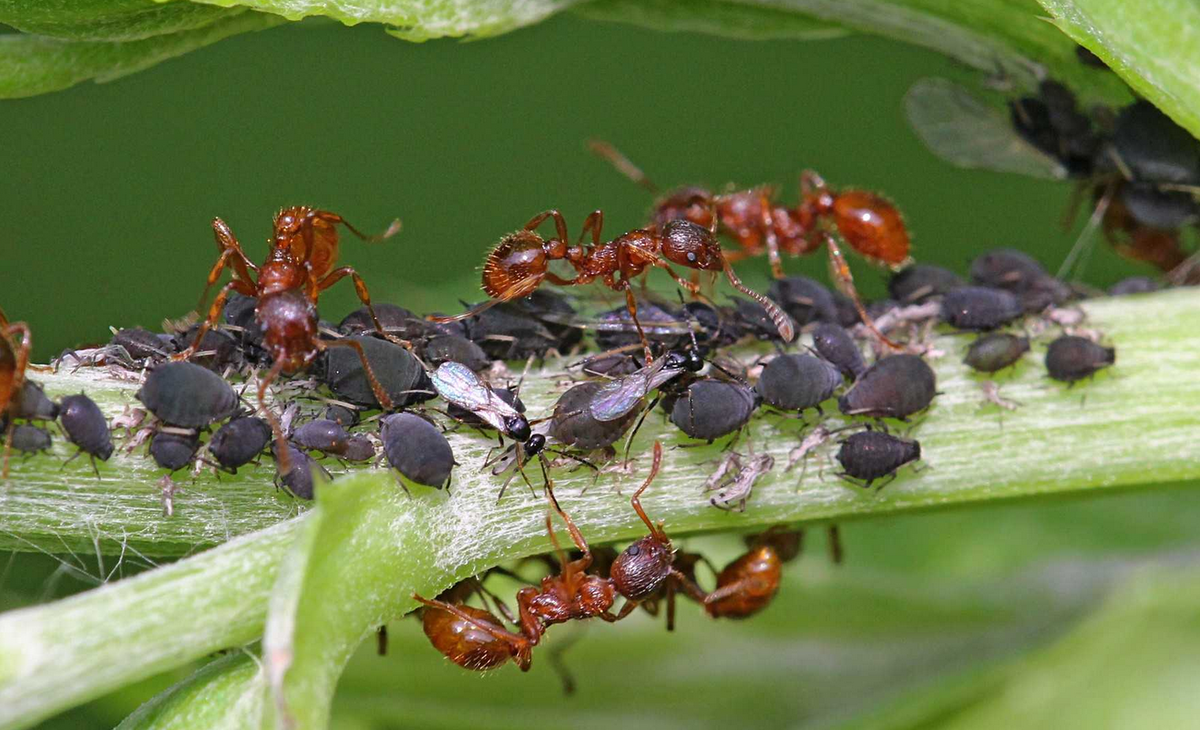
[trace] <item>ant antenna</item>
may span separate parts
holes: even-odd
[[[654,446],[653,460],[650,472],[642,486],[637,490],[631,498],[631,504],[633,508],[648,528],[651,536],[667,542],[667,537],[660,524],[656,526],[651,522],[640,503],[640,495],[646,490],[657,475],[661,464],[662,452],[661,442],[656,440]]]
[[[794,323],[790,317],[774,302],[765,296],[754,291],[745,286],[737,276],[728,261],[722,258],[724,272],[731,286],[743,294],[755,300],[762,306],[774,323],[782,339],[786,342],[791,342],[795,337]]]
[[[616,170],[636,184],[656,195],[660,192],[658,186],[648,179],[644,172],[627,157],[611,144],[603,140],[592,138],[587,141],[587,146],[591,152],[612,165]]]
[[[381,233],[372,235],[368,235],[363,233],[347,221],[339,216],[337,222],[344,226],[356,236],[365,242],[372,243],[382,242],[400,232],[402,228],[402,221],[398,218],[393,220],[387,229]]]

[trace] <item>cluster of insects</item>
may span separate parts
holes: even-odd
[[[781,585],[783,565],[800,553],[800,532],[782,526],[747,538],[747,552],[719,570],[700,554],[680,550],[640,504],[660,473],[665,447],[655,440],[641,485],[629,501],[648,534],[623,549],[592,548],[552,489],[557,468],[633,470],[634,435],[656,411],[678,431],[676,447],[720,441],[726,449],[696,496],[719,510],[745,510],[757,481],[777,467],[773,455],[733,449],[756,416],[800,421],[786,469],[817,456],[856,492],[884,489],[902,470],[919,470],[923,451],[913,429],[938,398],[933,328],[969,335],[960,352],[990,403],[1012,409],[992,379],[1043,348],[1046,376],[1071,386],[1114,364],[1116,350],[1084,327],[1071,303],[1093,293],[1050,273],[1024,253],[1000,248],[977,256],[966,275],[911,261],[906,225],[894,203],[871,191],[832,188],[813,172],[802,174],[799,201],[788,205],[771,185],[721,192],[691,186],[664,193],[613,146],[595,141],[592,149],[657,196],[646,226],[607,238],[599,209],[586,217],[574,241],[559,210],[543,211],[500,240],[485,257],[481,285],[488,298],[460,313],[418,315],[394,304],[373,301],[363,276],[338,262],[340,227],[365,240],[385,240],[399,229],[398,221],[378,236],[366,236],[335,213],[302,206],[282,209],[275,217],[266,260],[255,266],[224,221],[212,222],[219,256],[206,277],[201,303],[227,270],[232,276],[195,320],[172,323],[167,333],[123,328],[105,345],[65,353],[54,366],[107,368],[139,383],[135,402],[112,420],[84,393],[52,400],[30,376],[31,329],[0,314],[0,421],[4,435],[4,478],[12,451],[30,454],[50,449],[52,433],[38,423],[57,421],[64,436],[92,461],[141,447],[163,474],[163,505],[170,516],[179,471],[232,473],[271,455],[280,487],[298,499],[311,499],[328,475],[329,461],[386,463],[404,487],[448,488],[459,465],[446,429],[477,430],[500,444],[483,467],[508,484],[518,477],[535,491],[530,466],[540,471],[553,554],[539,558],[551,571],[517,591],[514,612],[489,587],[490,573],[461,582],[434,597],[416,596],[425,633],[436,649],[461,667],[484,671],[512,661],[525,670],[550,626],[593,618],[616,623],[641,608],[674,626],[677,594],[697,604],[712,618],[745,618],[765,610]],[[1153,124],[1138,104],[1118,114],[1116,132],[1104,134],[1051,85],[1038,96],[1014,101],[1008,128],[1100,195],[1105,234],[1140,253],[1175,245],[1171,226],[1149,226],[1147,210],[1179,204],[1200,167],[1183,171],[1182,152],[1163,160],[1126,127]],[[544,413],[528,412],[504,362],[566,357],[571,378]],[[886,300],[864,303],[856,293],[844,250],[892,269]],[[320,294],[349,277],[363,306],[336,323],[319,319]],[[836,289],[783,271],[783,259],[825,249]],[[766,295],[749,289],[734,272],[734,261],[765,253],[775,277]],[[598,313],[571,296],[589,285],[619,293],[624,304]],[[682,289],[675,302],[636,285],[656,268]],[[960,102],[952,88],[935,83],[918,92],[920,109]],[[752,360],[730,356],[729,346],[750,340],[767,343]],[[1114,295],[1146,291],[1145,279],[1135,277],[1113,288]],[[720,275],[740,296],[719,299],[713,294]],[[558,546],[554,520],[566,527],[575,551]],[[831,554],[840,561],[836,529],[831,529]]]

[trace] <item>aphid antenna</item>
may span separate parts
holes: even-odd
[[[1054,277],[1065,282],[1069,273],[1074,281],[1081,280],[1088,260],[1094,247],[1094,238],[1117,192],[1117,181],[1112,181],[1107,185],[1100,199]]]

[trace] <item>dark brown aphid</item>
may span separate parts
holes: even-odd
[[[303,449],[319,451],[326,454],[341,455],[346,451],[351,437],[341,425],[333,421],[322,419],[317,419],[302,425],[294,430],[291,436],[292,442]]]
[[[389,464],[405,477],[416,483],[440,489],[448,484],[455,462],[453,452],[447,440],[440,430],[428,421],[412,413],[400,413],[387,416],[382,420],[380,433],[384,454]]]
[[[1068,285],[1050,276],[1040,263],[1027,254],[1013,249],[1000,248],[988,251],[976,257],[969,268],[972,282],[982,287],[1007,290],[1016,296],[1023,310],[1027,312],[1038,312],[1049,306],[1061,304],[1071,298],[1073,292]]]
[[[684,220],[674,220],[663,225],[631,231],[606,242],[600,241],[604,213],[595,210],[584,222],[579,242],[569,246],[566,223],[557,209],[536,215],[521,230],[504,237],[488,256],[483,269],[483,289],[492,299],[466,313],[452,317],[434,317],[434,321],[453,321],[467,319],[496,304],[521,299],[534,293],[544,281],[565,286],[584,285],[598,280],[611,289],[625,294],[627,308],[637,328],[647,363],[654,359],[637,315],[638,307],[630,281],[651,268],[662,268],[681,286],[695,295],[700,295],[700,284],[681,278],[671,265],[675,264],[700,271],[723,272],[732,286],[760,303],[770,312],[782,339],[789,341],[794,337],[794,328],[786,314],[767,298],[748,289],[735,274],[714,235],[715,227],[706,228]],[[564,279],[549,270],[550,262],[564,260],[577,271],[572,279]],[[554,219],[557,235],[547,241],[536,230],[546,219]],[[590,234],[591,243],[585,247],[581,241]]]
[[[172,353],[173,349],[157,335],[143,328],[138,327],[122,329],[116,332],[109,344],[122,348],[132,361],[155,362],[163,360]]]
[[[77,446],[78,450],[71,460],[83,453],[87,453],[91,459],[94,470],[98,473],[95,463],[96,458],[106,462],[114,450],[108,422],[98,406],[88,396],[82,394],[68,396],[61,401],[59,419],[64,433],[69,441]]]
[[[785,354],[772,359],[763,369],[755,388],[767,404],[782,410],[793,411],[802,411],[809,408],[820,408],[820,404],[829,399],[837,388],[842,385],[843,379],[837,368],[824,360],[808,354]]]
[[[720,194],[698,187],[688,187],[669,192],[655,202],[654,225],[660,229],[671,221],[683,219],[722,234],[736,241],[742,250],[731,255],[733,260],[766,252],[775,278],[783,278],[781,252],[796,256],[814,253],[824,247],[829,255],[830,269],[837,287],[853,300],[861,318],[884,343],[895,345],[875,329],[865,312],[854,286],[852,275],[838,242],[838,238],[870,262],[896,268],[908,264],[910,249],[909,236],[901,214],[889,200],[871,192],[857,189],[832,190],[819,175],[812,171],[803,171],[800,180],[801,203],[790,208],[775,202],[776,192],[772,186],[766,186]],[[658,189],[635,165],[609,144],[593,140],[591,149],[633,180],[656,193]]]
[[[11,418],[31,420],[55,420],[59,413],[59,405],[46,396],[43,387],[38,383],[30,379],[26,378],[19,391],[12,396],[8,408],[8,414]]]
[[[1022,309],[1016,296],[1006,290],[984,287],[969,286],[956,289],[946,294],[942,300],[942,320],[958,329],[975,331],[995,329],[1008,323],[1021,316]]]
[[[763,400],[759,392],[745,384],[708,378],[704,378],[691,383],[684,392],[670,401],[670,421],[691,438],[711,441],[739,430],[746,425]]]
[[[1091,376],[1098,371],[1115,363],[1115,348],[1102,346],[1084,337],[1065,335],[1053,341],[1048,348],[1045,359],[1045,364],[1050,377],[1063,382],[1072,383]]]
[[[858,380],[852,388],[839,398],[838,405],[841,412],[847,415],[860,415],[880,418],[887,417],[903,419],[928,407],[936,394],[936,378],[934,372],[922,358],[914,355],[902,354],[883,358],[870,367]]]
[[[234,473],[240,467],[256,459],[265,449],[272,436],[270,425],[261,418],[250,416],[244,416],[232,419],[217,430],[209,441],[208,448],[222,469]]]
[[[830,323],[820,323],[813,332],[814,347],[820,356],[836,367],[848,379],[855,380],[867,369],[858,346],[848,332],[838,324]]]
[[[199,350],[205,333],[216,324],[231,290],[257,299],[255,321],[263,333],[263,346],[274,362],[258,384],[258,407],[270,423],[276,439],[276,449],[285,473],[290,473],[285,436],[277,417],[266,406],[265,397],[268,386],[282,374],[296,372],[309,366],[321,352],[333,347],[348,347],[357,351],[377,400],[386,411],[392,409],[392,402],[379,384],[359,343],[352,339],[327,341],[319,338],[316,305],[320,293],[347,276],[351,277],[360,300],[371,309],[369,293],[359,274],[351,267],[334,268],[338,256],[339,238],[336,226],[342,225],[363,240],[381,240],[399,231],[399,220],[378,237],[367,237],[335,213],[301,206],[282,209],[275,217],[270,251],[264,265],[257,267],[249,260],[228,225],[219,218],[214,219],[213,228],[220,256],[209,273],[202,301],[227,267],[233,270],[233,279],[220,290],[192,344],[172,359],[187,360]],[[376,330],[383,334],[382,326],[371,311]]]
[[[420,352],[423,360],[430,365],[435,367],[445,362],[458,362],[477,372],[487,369],[492,361],[480,346],[465,337],[458,335],[436,335],[421,343]]]
[[[921,454],[920,444],[915,440],[902,439],[882,431],[866,430],[854,434],[843,441],[836,457],[844,469],[838,476],[851,483],[864,488],[870,488],[876,480],[886,478],[880,489],[893,479],[899,468],[920,458]],[[862,480],[862,485],[853,480]]]
[[[287,443],[290,454],[286,463],[275,450],[276,444],[272,443],[272,448],[276,461],[276,479],[295,497],[306,500],[313,500],[317,483],[330,481],[331,477],[328,471],[306,453]]]
[[[430,399],[435,396],[423,366],[408,350],[392,342],[365,335],[355,335],[336,342],[354,343],[352,350],[341,348],[328,350],[317,362],[316,374],[339,399],[356,406],[389,409],[393,406],[402,407]],[[389,405],[383,406],[378,395],[383,395]],[[369,363],[369,369],[363,367],[364,362]]]
[[[50,431],[31,425],[21,424],[14,427],[11,445],[13,449],[26,454],[34,454],[49,450],[52,443]]]
[[[236,393],[224,379],[206,368],[187,362],[171,362],[160,365],[150,372],[136,396],[158,419],[170,425],[186,428],[201,428],[228,417],[236,410],[238,401]]]
[[[943,295],[952,290],[966,285],[964,280],[954,272],[939,266],[918,263],[907,267],[893,275],[888,284],[888,292],[893,299],[904,304],[915,304],[923,302],[932,297]]]
[[[0,414],[9,414],[14,396],[22,392],[25,379],[25,374],[32,346],[31,331],[24,322],[10,322],[0,309]],[[6,430],[1,478],[7,480],[9,473],[9,461],[15,424],[11,418]],[[20,334],[20,343],[15,339]]]
[[[190,465],[200,447],[200,443],[198,433],[191,431],[187,433],[177,433],[173,430],[159,430],[151,438],[149,447],[150,455],[158,466],[172,472]]]
[[[587,451],[609,447],[621,438],[637,418],[641,408],[635,407],[616,419],[605,421],[598,420],[591,415],[589,407],[605,384],[597,381],[589,381],[574,386],[561,395],[553,412],[549,434],[560,443]]]
[[[970,345],[963,362],[976,371],[992,373],[1013,365],[1023,357],[1030,349],[1029,338],[1006,333],[989,333],[980,336]]]

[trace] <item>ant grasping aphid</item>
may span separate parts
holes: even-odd
[[[359,298],[370,311],[377,330],[382,333],[383,329],[374,313],[366,286],[356,271],[350,267],[334,268],[338,253],[338,235],[335,226],[340,224],[365,241],[382,240],[399,231],[399,221],[394,221],[387,231],[374,238],[364,235],[339,216],[331,212],[300,206],[281,210],[275,217],[271,249],[262,267],[255,266],[248,258],[227,224],[219,218],[214,218],[213,227],[220,256],[210,271],[201,303],[226,267],[233,269],[233,279],[220,290],[193,342],[186,350],[173,356],[172,360],[187,360],[197,352],[207,331],[215,325],[222,313],[230,291],[257,298],[255,320],[263,332],[263,346],[273,358],[272,367],[259,383],[257,404],[272,426],[283,473],[290,472],[290,461],[286,438],[276,416],[265,405],[265,394],[270,383],[281,374],[299,371],[311,364],[321,352],[330,347],[350,347],[357,352],[376,398],[384,410],[391,410],[393,403],[378,381],[360,344],[352,339],[328,341],[319,338],[316,303],[321,292],[347,276],[352,278]]]
[[[848,246],[872,263],[898,270],[910,262],[910,239],[900,211],[887,199],[868,191],[850,188],[834,192],[815,171],[803,171],[800,179],[801,203],[791,208],[776,202],[776,190],[769,185],[718,194],[702,187],[685,187],[662,194],[654,203],[653,226],[660,230],[671,221],[686,220],[729,237],[742,248],[725,256],[728,261],[767,253],[774,278],[784,278],[780,252],[795,256],[813,254],[824,245],[828,253],[831,275],[839,290],[851,299],[863,323],[882,341],[894,349],[900,348],[877,330],[858,296],[851,272],[834,233]],[[636,183],[658,196],[660,190],[639,168],[608,142],[593,140],[589,142],[590,149]]]
[[[715,237],[716,217],[708,228],[686,220],[673,220],[663,225],[633,230],[605,242],[600,241],[604,214],[598,210],[588,215],[576,245],[567,245],[567,225],[558,210],[549,210],[534,217],[520,230],[504,237],[487,257],[482,274],[483,289],[491,299],[465,313],[451,317],[431,317],[433,321],[445,322],[467,319],[496,304],[529,296],[545,281],[564,286],[584,285],[599,280],[611,289],[625,294],[627,308],[638,332],[647,364],[654,358],[637,314],[637,304],[630,281],[653,267],[662,268],[681,286],[697,297],[702,297],[699,284],[682,278],[670,265],[674,264],[701,271],[723,272],[731,286],[764,306],[784,341],[794,339],[794,327],[789,317],[771,300],[747,288],[736,275]],[[565,279],[549,271],[551,261],[564,260],[576,270],[575,278]],[[555,237],[546,240],[536,230],[545,220],[553,218],[556,229]],[[590,233],[591,243],[585,247],[581,241]]]
[[[5,430],[2,474],[0,478],[7,480],[9,473],[9,462],[15,428],[15,419],[10,416],[10,412],[17,401],[24,386],[26,372],[32,346],[31,331],[25,322],[10,322],[0,309],[0,422],[7,417],[8,423]],[[17,335],[21,335],[19,344],[13,339]]]

